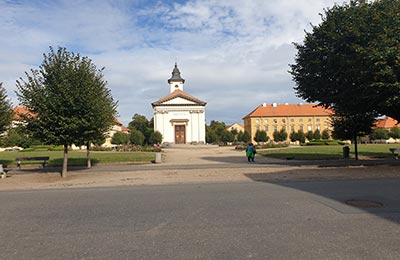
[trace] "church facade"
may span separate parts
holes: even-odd
[[[188,94],[183,90],[185,81],[181,76],[176,63],[171,77],[168,81],[170,89],[170,93],[167,95],[152,103],[154,118],[154,130],[160,132],[163,137],[163,143],[186,144],[205,144],[205,110],[206,102],[200,100]]]

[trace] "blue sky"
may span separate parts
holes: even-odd
[[[208,103],[206,109],[206,121],[217,120],[229,124],[235,122],[242,123],[242,118],[262,103],[295,103],[304,102],[296,97],[293,89],[294,85],[288,71],[296,53],[292,43],[303,41],[304,30],[311,31],[311,24],[318,24],[324,8],[332,7],[337,1],[327,0],[192,0],[185,1],[107,0],[49,0],[45,1],[25,0],[0,0],[0,79],[14,105],[18,106],[15,81],[32,68],[38,68],[50,46],[61,46],[92,59],[99,68],[105,67],[105,77],[113,96],[119,103],[118,109],[120,121],[127,126],[135,112],[152,118],[151,103],[168,94],[169,88],[167,81],[176,61],[186,83],[184,89],[188,93]]]

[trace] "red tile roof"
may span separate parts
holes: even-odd
[[[205,106],[206,104],[206,102],[200,100],[192,96],[181,90],[178,89],[176,90],[164,97],[163,97],[156,101],[152,103],[152,107],[157,106],[163,105],[162,103],[166,102],[175,98],[179,98],[178,97],[194,102],[197,105]]]
[[[121,126],[121,131],[126,133],[131,131],[130,130],[130,129],[125,126],[116,118],[114,118],[114,120],[115,124],[119,126],[120,128]]]
[[[243,118],[254,117],[270,117],[293,116],[328,116],[332,114],[332,110],[326,109],[322,107],[315,104],[273,104],[275,105],[269,104],[264,104],[257,107],[257,108]]]
[[[28,109],[23,107],[18,107],[18,106],[14,108],[13,109],[13,120],[16,121],[20,121],[22,116],[24,115],[28,115],[31,114],[29,110]]]
[[[390,117],[384,117],[386,118],[378,119],[375,124],[375,128],[382,128],[389,129],[395,126],[396,126],[400,127],[400,123],[396,120]]]

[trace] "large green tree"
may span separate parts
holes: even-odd
[[[365,122],[370,123],[372,118],[383,113],[400,121],[400,14],[400,0],[378,0],[374,1],[352,0],[348,4],[336,5],[326,10],[322,17],[322,22],[318,25],[313,27],[312,32],[307,32],[303,44],[295,44],[297,51],[295,64],[291,65],[291,73],[296,84],[295,90],[298,96],[309,102],[316,102],[325,107],[333,108],[335,112],[347,115],[369,115]]]
[[[10,125],[12,121],[12,106],[10,101],[7,96],[5,88],[3,87],[1,81],[0,83],[0,134],[7,130],[7,129]]]
[[[266,131],[262,130],[257,130],[255,134],[254,141],[256,141],[258,143],[263,142],[267,142],[269,140],[269,136],[268,138]]]
[[[149,143],[154,145],[158,145],[162,143],[163,136],[162,135],[159,131],[156,131],[152,132],[149,139]]]
[[[50,46],[50,52],[44,55],[44,60],[38,69],[32,69],[30,73],[26,72],[26,79],[20,78],[17,82],[17,94],[21,104],[28,108],[30,112],[26,118],[28,128],[35,136],[47,144],[64,145],[64,157],[61,177],[67,177],[68,147],[73,144],[81,144],[98,140],[104,132],[111,124],[116,111],[116,104],[113,100],[103,78],[102,70],[98,70],[89,58],[81,56],[60,47],[56,51]]]
[[[103,75],[104,68],[98,70],[91,60],[85,57],[80,60],[78,69],[75,70],[75,75],[74,75],[79,82],[75,83],[80,85],[81,94],[80,94],[82,110],[81,117],[82,130],[81,131],[81,137],[76,144],[84,144],[87,148],[87,167],[91,168],[90,149],[91,144],[102,143],[106,139],[106,134],[115,123],[116,110],[117,104],[114,100],[109,89]]]
[[[128,127],[131,131],[131,132],[135,130],[140,131],[144,136],[144,143],[146,144],[150,144],[150,139],[149,141],[151,135],[154,131],[154,123],[153,119],[149,121],[145,116],[135,113],[133,117],[131,122],[129,122]]]

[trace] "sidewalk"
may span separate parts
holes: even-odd
[[[65,188],[126,186],[137,185],[157,185],[190,183],[194,184],[209,183],[264,181],[287,181],[310,180],[345,179],[384,178],[400,178],[400,164],[399,160],[373,160],[359,161],[349,160],[307,161],[281,160],[258,156],[255,163],[248,163],[242,151],[237,151],[230,147],[208,147],[192,149],[188,147],[177,147],[164,149],[162,164],[146,164],[142,165],[132,164],[97,165],[90,169],[70,167],[68,173],[68,178],[61,179],[59,168],[12,170],[7,179],[0,179],[0,190],[20,190]]]

